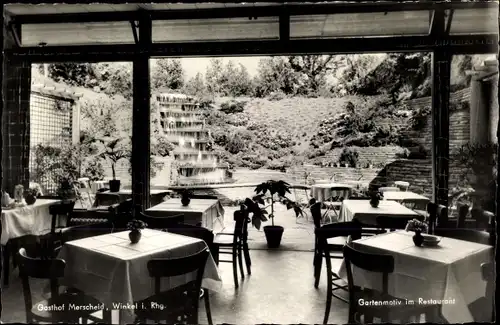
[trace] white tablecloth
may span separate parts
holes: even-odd
[[[402,217],[418,217],[418,214],[395,201],[385,200],[380,201],[379,205],[376,209],[370,205],[369,200],[344,200],[342,204],[340,215],[340,220],[349,221],[355,219],[366,225],[370,225],[377,226],[376,218],[381,215],[386,216],[390,216],[395,218]]]
[[[427,203],[431,200],[430,199],[426,197],[413,192],[397,191],[388,191],[383,193],[384,200],[389,200],[396,201],[402,203],[407,203],[405,202],[411,203],[420,202]]]
[[[394,256],[395,268],[393,274],[389,276],[389,294],[401,298],[414,300],[415,304],[419,304],[419,299],[428,300],[446,300],[442,305],[441,311],[444,318],[450,323],[464,323],[474,321],[467,305],[485,295],[485,283],[481,277],[480,264],[492,261],[493,248],[489,246],[448,238],[443,238],[437,247],[416,247],[412,240],[413,232],[397,231],[353,241],[353,247],[362,251],[380,254],[388,254]],[[355,284],[364,287],[381,290],[382,279],[379,274],[369,273],[353,266],[353,273]],[[338,275],[346,280],[345,266],[342,262]]]
[[[201,226],[211,230],[215,230],[224,225],[224,209],[219,200],[207,199],[191,199],[191,200],[188,206],[183,206],[180,198],[172,198],[146,210],[146,214],[157,217],[167,217],[182,214],[184,215],[185,223],[195,225],[201,222]]]
[[[59,200],[39,199],[32,205],[10,209],[2,208],[1,216],[2,230],[0,244],[5,245],[9,239],[21,237],[27,235],[42,235],[50,232],[52,218],[49,212],[49,206],[59,202]]]
[[[91,184],[91,189],[93,193],[97,193],[98,190],[104,188],[109,188],[109,181],[93,181]]]
[[[177,258],[191,255],[206,247],[205,242],[199,239],[150,229],[143,229],[141,240],[136,244],[131,244],[128,235],[128,231],[86,238],[68,242],[62,247],[59,257],[66,261],[65,276],[61,284],[79,289],[94,297],[110,309],[120,309],[121,314],[120,323],[130,321],[134,310],[117,308],[116,303],[132,304],[136,301],[144,299],[154,294],[154,279],[149,276],[147,265],[148,261],[154,258]],[[205,267],[202,286],[213,291],[221,290],[222,283],[217,266],[210,254]],[[162,290],[167,290],[186,283],[194,279],[196,274],[166,279],[162,284]]]
[[[311,196],[320,202],[324,202],[328,200],[333,197],[340,196],[346,198],[348,198],[352,189],[352,185],[336,183],[331,183],[327,184],[315,184],[311,186]],[[344,188],[349,188],[350,190],[346,192]]]

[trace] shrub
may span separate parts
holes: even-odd
[[[104,169],[101,162],[101,159],[95,156],[88,158],[84,165],[82,169],[82,175],[89,178],[91,182],[92,181],[96,181],[101,180],[104,178]]]
[[[418,109],[413,113],[410,119],[410,124],[413,130],[422,130],[427,124],[428,117],[431,113],[431,106],[426,106]]]
[[[357,167],[359,163],[359,154],[356,149],[346,148],[344,148],[339,158],[339,162],[342,164],[348,164],[348,165],[353,167]]]
[[[286,98],[286,94],[284,92],[280,91],[275,91],[271,93],[266,98],[271,101],[275,101],[284,100],[282,99]]]
[[[244,140],[239,137],[235,136],[232,136],[226,146],[226,149],[232,154],[236,154],[245,149],[246,145],[244,141]]]
[[[244,111],[244,106],[245,108],[246,102],[244,101],[238,101],[232,100],[227,102],[223,102],[220,106],[220,111],[225,113],[226,114],[231,114],[240,113]]]

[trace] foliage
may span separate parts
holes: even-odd
[[[253,84],[246,67],[243,65],[235,66],[234,62],[230,60],[226,65],[224,65],[222,59],[212,59],[207,69],[205,76],[207,90],[211,93],[221,96],[248,96],[253,94]]]
[[[133,231],[137,231],[143,229],[145,229],[148,225],[144,221],[136,219],[133,219],[127,223],[127,229]]]
[[[469,143],[459,148],[453,155],[453,160],[457,162],[460,167],[464,168],[464,172],[460,176],[458,184],[459,190],[455,191],[453,200],[455,200],[461,197],[468,196],[471,200],[471,191],[467,190],[470,188],[479,195],[477,198],[481,202],[476,202],[483,206],[484,209],[490,210],[494,209],[496,188],[498,151],[498,144],[493,143],[481,144],[471,144]]]
[[[283,91],[279,90],[278,91],[274,91],[270,93],[267,97],[268,100],[273,101],[279,101],[284,99],[285,97],[286,99],[286,95]]]
[[[244,111],[244,106],[245,108],[246,102],[244,101],[240,101],[233,100],[221,103],[220,107],[220,111],[221,111],[227,114],[231,114],[240,113]]]
[[[416,110],[413,113],[410,119],[410,124],[413,130],[421,130],[426,126],[428,121],[428,117],[431,113],[431,106],[427,106],[420,107]]]
[[[297,93],[298,88],[300,87],[299,76],[292,68],[290,62],[284,57],[275,56],[277,57],[264,58],[259,61],[258,74],[254,80],[255,85],[255,95],[258,97],[265,97],[274,92],[280,92],[293,95]]]
[[[48,69],[49,77],[54,80],[58,82],[63,82],[71,86],[92,87],[98,85],[98,81],[92,64],[88,63],[52,63],[54,64],[49,64]]]
[[[92,156],[87,158],[82,169],[82,175],[84,175],[89,178],[89,180],[93,182],[96,181],[104,179],[104,169],[99,157],[96,156]]]
[[[428,228],[426,223],[417,219],[413,219],[409,221],[408,221],[406,226],[405,229],[408,233],[408,231],[421,232],[426,233]]]
[[[313,94],[317,94],[321,87],[325,86],[326,80],[326,75],[334,69],[338,68],[335,55],[299,55],[297,56],[292,56],[288,57],[288,61],[292,69],[301,76],[303,83],[298,91],[301,94],[309,95]]]
[[[130,63],[118,65],[114,63],[98,63],[93,66],[94,72],[98,81],[99,88],[106,94],[112,96],[120,94],[125,98],[130,100],[133,96],[132,83],[132,68]]]
[[[178,59],[156,59],[156,68],[152,70],[151,83],[153,91],[155,91],[163,88],[168,89],[177,90],[182,88],[184,84],[184,72],[181,61]]]
[[[288,207],[286,209],[293,209],[297,216],[303,214],[303,212],[299,205],[286,197],[287,193],[291,194],[290,189],[290,184],[282,181],[269,180],[258,185],[255,189],[256,196],[250,199],[250,198],[245,199],[244,203],[249,212],[252,213],[252,223],[256,229],[260,230],[261,223],[269,220],[266,216],[268,213],[266,209],[267,207],[271,207],[271,212],[268,216],[271,220],[274,227],[274,202],[280,202]],[[266,203],[266,199],[270,201],[270,205],[263,207]],[[267,198],[265,194],[269,194]]]
[[[123,159],[131,157],[131,151],[130,140],[126,138],[125,139],[121,138],[109,137],[103,137],[101,138],[96,138],[96,140],[101,142],[103,146],[101,148],[99,155],[100,158],[106,159],[110,162],[112,170],[112,175],[113,179],[116,179],[116,164]]]
[[[339,162],[342,164],[347,164],[348,166],[357,167],[359,163],[359,154],[356,149],[346,148],[344,148],[339,158]]]

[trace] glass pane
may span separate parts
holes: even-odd
[[[239,40],[271,40],[279,38],[279,21],[278,17],[267,17],[254,20],[246,18],[220,19],[186,20],[158,21],[153,21],[153,27],[152,36],[153,42],[172,42],[195,41],[216,41]]]
[[[414,35],[424,35],[428,34],[429,28],[429,11],[412,11],[410,12],[368,13],[345,14],[323,15],[291,16],[290,36],[294,39],[305,38],[320,38],[341,37],[364,36]]]
[[[473,9],[455,10],[453,14],[450,30],[450,34],[468,34],[491,33],[498,33],[498,8],[486,8],[484,9]]]
[[[47,46],[62,45],[85,45],[105,43],[108,44],[130,44],[134,43],[132,28],[129,22],[99,22],[97,23],[80,23],[58,24],[30,24],[22,25],[22,37],[21,42],[23,46],[36,46],[44,42]]]

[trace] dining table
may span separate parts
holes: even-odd
[[[394,270],[389,276],[388,284],[389,294],[402,299],[406,299],[411,303],[417,304],[436,305],[440,310],[441,316],[450,323],[465,323],[474,321],[472,314],[468,307],[469,304],[485,295],[486,283],[482,280],[481,271],[481,264],[493,261],[493,247],[486,245],[450,238],[442,237],[436,246],[415,246],[412,239],[413,233],[404,231],[391,232],[352,241],[352,248],[368,253],[392,255],[394,259]],[[365,271],[352,265],[353,278],[356,286],[377,290],[381,290],[382,280],[381,274]],[[342,279],[347,279],[346,266],[343,261],[337,273]],[[437,320],[426,320],[426,322],[432,322]]]
[[[383,196],[384,200],[389,200],[396,201],[400,203],[414,203],[421,202],[424,204],[426,204],[430,202],[429,198],[419,194],[413,192],[407,191],[388,191],[383,193]]]
[[[118,232],[75,240],[67,242],[61,247],[58,257],[66,261],[64,277],[60,284],[80,290],[100,301],[105,308],[103,312],[111,313],[115,311],[111,318],[114,324],[125,324],[134,322],[134,303],[152,296],[155,291],[154,279],[149,276],[147,265],[148,261],[154,258],[182,258],[196,253],[207,247],[206,243],[201,239],[150,229],[143,229],[140,241],[135,244],[130,243],[129,231]],[[222,281],[217,267],[211,255],[209,255],[203,274],[202,287],[211,291],[220,291],[222,287]],[[161,290],[165,291],[187,283],[195,279],[196,272],[185,275],[162,279]]]
[[[338,183],[321,183],[317,184],[311,185],[311,196],[319,202],[324,202],[334,197],[338,196],[345,197],[349,197],[353,186],[348,184]],[[347,193],[345,192],[348,188]]]
[[[369,200],[343,200],[340,212],[340,220],[347,221],[351,221],[355,219],[365,225],[377,226],[377,222],[376,220],[378,216],[387,216],[395,218],[406,218],[410,217],[420,218],[421,216],[416,212],[395,201],[385,200],[380,201],[378,207],[372,207]]]
[[[106,201],[109,202],[109,198],[118,195],[118,203],[124,202],[132,197],[132,189],[122,189],[117,192],[110,192],[109,190],[102,192],[97,192],[95,201],[93,206],[95,208],[100,206],[100,202]],[[163,200],[165,196],[173,192],[169,190],[151,189],[150,194],[151,205],[155,205],[159,204]]]
[[[216,199],[191,199],[189,204],[186,206],[183,205],[180,198],[171,198],[163,202],[150,208],[146,209],[146,214],[155,217],[172,217],[180,214],[184,214],[184,222],[187,224],[201,226],[214,231],[215,230],[224,228],[224,209],[220,201]]]
[[[34,204],[30,205],[25,204],[21,206],[10,208],[2,207],[1,216],[1,220],[2,228],[0,241],[1,245],[6,245],[9,240],[12,239],[28,235],[42,235],[50,232],[52,216],[50,214],[49,207],[54,204],[60,203],[60,200],[50,199],[37,199]]]

